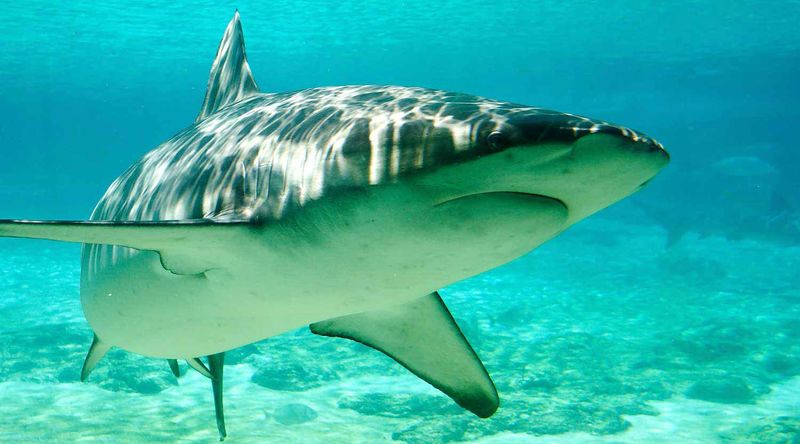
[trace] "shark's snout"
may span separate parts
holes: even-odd
[[[568,225],[613,203],[638,190],[669,163],[669,155],[660,143],[639,131],[601,121],[570,114],[532,108],[512,112],[506,115],[506,120],[488,136],[488,144],[494,151],[502,152],[493,168],[504,173],[492,176],[491,184],[481,184],[481,191],[493,186],[490,191],[513,191],[546,196],[563,202],[570,212]]]
[[[555,143],[564,143],[571,144],[584,137],[594,134],[605,134],[619,137],[628,141],[630,148],[647,153],[654,153],[668,161],[669,155],[658,141],[636,130],[585,117],[564,113],[539,109],[518,112],[510,115],[499,132],[505,140],[501,143],[507,146],[531,146]],[[494,133],[489,136],[499,139],[498,133]]]
[[[593,134],[605,134],[615,136],[621,138],[624,142],[621,146],[630,150],[636,155],[648,156],[659,169],[667,165],[670,159],[669,153],[666,151],[661,143],[641,132],[628,128],[605,123],[599,123],[581,135],[582,138]]]
[[[656,172],[667,165],[670,159],[669,153],[664,149],[663,145],[654,139],[640,132],[627,128],[609,124],[602,123],[582,133],[580,137],[583,141],[594,140],[609,136],[614,139],[618,140],[618,143],[605,144],[612,150],[619,150],[625,155],[630,155],[630,166],[638,165],[642,161],[646,164],[651,166]]]
[[[659,170],[669,162],[669,154],[659,142],[643,133],[629,128],[577,115],[539,109],[518,111],[510,115],[499,130],[488,135],[489,145],[498,148],[529,147],[534,149],[545,146],[564,145],[573,147],[585,145],[588,140],[593,142],[604,140],[600,145],[611,151],[631,155],[636,158],[646,157],[648,162]]]

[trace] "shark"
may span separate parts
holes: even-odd
[[[110,185],[87,221],[0,220],[0,236],[44,239],[82,243],[80,296],[83,311],[94,335],[79,377],[84,380],[111,347],[167,361],[175,376],[180,376],[179,359],[211,380],[219,440],[227,436],[223,406],[224,352],[307,325],[317,335],[351,339],[385,354],[477,416],[487,418],[499,408],[499,397],[491,378],[438,293],[439,289],[522,256],[577,222],[639,190],[669,162],[669,155],[657,141],[632,129],[576,115],[453,92],[414,87],[360,85],[323,87],[280,93],[260,92],[247,60],[239,11],[227,25],[212,66],[205,97],[195,122],[142,157]]]

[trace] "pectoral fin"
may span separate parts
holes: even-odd
[[[257,226],[247,221],[216,221],[208,219],[169,221],[39,221],[21,220],[0,220],[0,237],[15,237],[44,239],[95,244],[108,244],[158,252],[165,269],[177,274],[196,274],[216,266],[216,258],[207,252],[214,251],[216,246],[232,241],[236,236],[245,236]]]
[[[462,407],[481,417],[489,417],[495,412],[499,404],[499,398],[493,383],[482,363],[464,336],[438,294],[434,293],[403,305],[390,308],[345,316],[311,324],[311,331],[316,334],[351,339],[381,351],[453,399]]]

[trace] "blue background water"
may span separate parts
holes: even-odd
[[[371,351],[298,333],[264,342],[242,354],[227,390],[232,436],[317,440],[481,440],[538,439],[623,440],[684,438],[690,440],[779,442],[798,438],[799,309],[800,177],[795,173],[800,67],[800,35],[796,31],[800,2],[715,1],[654,4],[623,2],[434,2],[241,2],[105,2],[37,2],[3,5],[0,16],[0,218],[84,219],[112,180],[141,155],[192,122],[202,100],[210,66],[221,34],[235,7],[242,15],[250,63],[262,91],[281,91],[335,84],[401,84],[454,90],[592,116],[640,129],[662,141],[674,158],[669,168],[644,192],[591,219],[515,264],[445,290],[445,298],[494,376],[505,403],[495,419],[477,423],[428,391],[416,398],[403,397],[427,389]],[[80,316],[77,291],[78,247],[47,242],[2,240],[0,376],[0,435],[30,424],[16,439],[53,438],[47,433],[108,439],[120,432],[131,439],[214,438],[209,397],[203,381],[189,380],[174,388],[164,365],[119,354],[109,357],[87,387],[73,384],[91,333]],[[381,398],[358,392],[365,386],[386,394]],[[309,365],[309,350],[323,357]],[[288,378],[297,391],[279,384]],[[300,403],[316,413],[288,406]],[[258,388],[258,402],[247,394]]]

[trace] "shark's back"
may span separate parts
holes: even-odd
[[[308,202],[336,189],[390,183],[402,175],[457,161],[460,152],[481,134],[487,133],[501,123],[504,115],[512,110],[507,104],[468,95],[421,88],[385,86],[344,86],[317,88],[281,94],[258,94],[220,110],[186,129],[145,156],[111,185],[92,215],[94,220],[176,220],[206,218],[226,220],[277,219]]]

